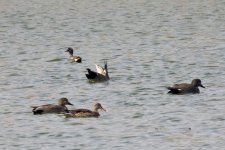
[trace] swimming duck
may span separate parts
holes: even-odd
[[[94,117],[98,118],[100,115],[98,111],[99,110],[107,111],[101,106],[101,104],[99,103],[95,103],[94,106],[93,111],[88,109],[81,109],[69,110],[69,113],[65,114],[66,117],[73,117],[77,118],[75,117],[83,118],[90,117]]]
[[[200,93],[200,91],[198,87],[206,88],[202,85],[202,84],[200,79],[193,79],[191,83],[191,84],[186,83],[176,84],[171,87],[167,87],[170,91],[167,93],[176,94],[188,94],[188,93],[192,94],[196,94]]]
[[[34,109],[32,111],[34,115],[38,115],[48,113],[67,113],[69,112],[66,106],[64,105],[74,105],[70,103],[67,98],[61,98],[58,100],[58,104],[57,105],[55,104],[49,104],[38,106],[30,106]]]
[[[107,61],[105,61],[104,64],[104,68],[100,66],[95,64],[97,72],[90,70],[92,69],[87,68],[88,74],[86,74],[86,77],[91,81],[106,81],[110,79],[108,73],[107,65]]]
[[[74,52],[73,48],[69,47],[65,52],[68,52],[70,54],[70,58],[69,58],[71,62],[75,62],[80,63],[82,62],[82,58],[79,56],[74,56],[73,54],[73,50]]]

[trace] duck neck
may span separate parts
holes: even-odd
[[[98,112],[98,108],[94,108],[93,112]]]
[[[63,107],[65,107],[65,104],[61,102],[60,102],[57,104]]]
[[[73,58],[73,53],[72,52],[69,53],[71,58],[72,56]]]
[[[198,87],[197,83],[192,83],[192,86],[197,87]]]

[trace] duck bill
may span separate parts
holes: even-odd
[[[201,83],[200,87],[205,88]]]
[[[70,105],[74,105],[72,103],[69,102],[66,104]]]
[[[102,106],[101,109],[101,110],[106,111]]]

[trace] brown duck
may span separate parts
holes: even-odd
[[[78,117],[81,118],[92,117],[96,117],[96,118],[100,116],[99,112],[97,111],[100,110],[106,111],[101,105],[100,103],[95,103],[94,106],[93,111],[88,109],[81,109],[69,110],[69,113],[65,114],[67,118],[68,117],[76,117],[74,118]]]
[[[206,88],[202,85],[202,84],[200,79],[193,79],[191,83],[191,84],[186,83],[176,84],[171,87],[166,87],[170,90],[169,91],[168,93],[173,94],[196,94],[200,93],[200,91],[198,87]]]
[[[39,115],[49,113],[58,113],[56,114],[63,113],[68,113],[69,111],[65,105],[74,105],[70,103],[67,98],[61,98],[58,100],[58,104],[49,104],[38,106],[30,106],[34,109],[32,111],[34,115]]]

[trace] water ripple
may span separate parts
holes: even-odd
[[[169,1],[88,1],[32,0],[24,2],[12,0],[8,1],[2,0],[0,6],[0,42],[1,46],[0,53],[0,74],[1,96],[0,122],[1,126],[0,149],[150,149],[221,149],[224,145],[224,91],[225,68],[223,64],[225,56],[224,49],[224,11],[224,1],[196,1],[182,2],[173,0]],[[95,102],[100,102],[107,111],[101,113],[100,118],[66,118],[62,115],[51,115],[34,116],[30,107],[35,104],[57,103],[59,97],[67,97],[74,105],[70,109],[83,108],[91,109]],[[197,95],[168,95],[165,87],[180,82],[190,82],[194,78],[201,78],[203,83],[207,87]],[[94,64],[102,65],[107,58],[110,80],[106,83],[90,83],[86,78],[86,68],[96,69]],[[79,54],[84,60],[81,64],[68,62],[68,55],[64,52],[67,46],[75,48],[75,54]]]

